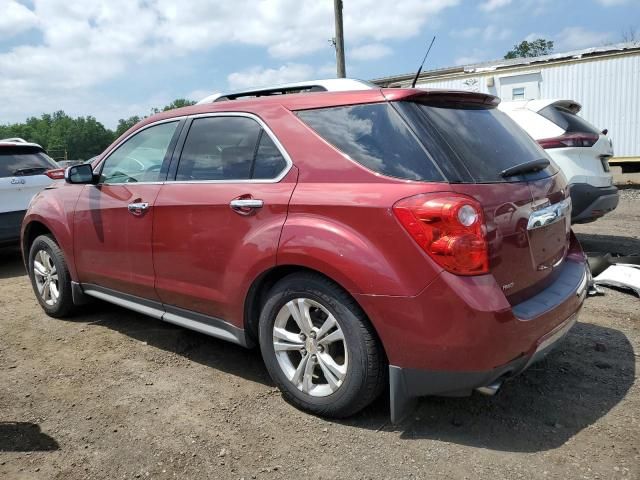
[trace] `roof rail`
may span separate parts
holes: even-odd
[[[19,137],[11,137],[13,138],[0,139],[0,142],[5,143],[31,143]]]
[[[256,89],[250,89],[226,93],[218,93],[208,96],[196,103],[203,104],[229,100],[234,100],[242,98],[254,98],[258,97],[300,93],[343,91],[376,89],[380,87],[362,80],[345,78],[338,79],[325,79],[292,83],[269,86]]]

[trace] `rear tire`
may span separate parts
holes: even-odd
[[[270,374],[288,402],[301,409],[317,415],[340,418],[349,416],[359,411],[376,399],[386,385],[387,372],[385,356],[375,333],[365,314],[350,295],[330,280],[320,275],[311,273],[296,273],[288,276],[279,281],[269,292],[261,313],[259,327],[259,341],[263,359]]]
[[[56,318],[62,318],[70,315],[74,309],[74,305],[72,297],[71,279],[63,252],[53,238],[48,235],[41,235],[36,238],[31,245],[28,260],[28,272],[36,298],[47,315]]]

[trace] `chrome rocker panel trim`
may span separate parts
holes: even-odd
[[[246,331],[235,326],[221,319],[154,301],[127,294],[93,284],[80,284],[72,281],[72,291],[74,295],[74,304],[76,300],[82,301],[83,296],[90,296],[166,322],[180,326],[214,337],[218,338],[249,348],[255,345],[253,340],[246,335]]]

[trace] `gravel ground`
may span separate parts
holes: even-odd
[[[640,478],[640,397],[636,374],[640,344],[640,299],[608,288],[605,295],[587,299],[581,318],[564,343],[545,360],[504,386],[496,397],[424,398],[413,415],[397,427],[388,424],[388,402],[383,398],[349,421],[331,422],[299,412],[285,402],[270,381],[257,353],[105,304],[98,304],[67,322],[45,317],[35,300],[16,251],[0,251],[0,479],[219,478],[244,479],[337,478],[576,479]],[[575,228],[587,251],[640,253],[639,190],[623,190],[618,210],[597,222]]]

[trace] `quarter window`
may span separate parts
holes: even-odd
[[[398,113],[387,103],[378,103],[298,111],[298,116],[322,137],[353,160],[375,172],[398,178],[421,181],[443,181],[442,176],[425,151]]]
[[[144,129],[127,140],[113,153],[105,160],[101,175],[101,181],[105,184],[143,182],[154,182],[160,180],[161,169],[170,143],[176,130],[178,122],[174,121],[157,125]]]
[[[254,119],[243,117],[226,117],[219,116],[193,119],[182,152],[175,179],[181,181],[270,179],[277,177],[286,166],[286,162],[278,149],[269,136]]]

